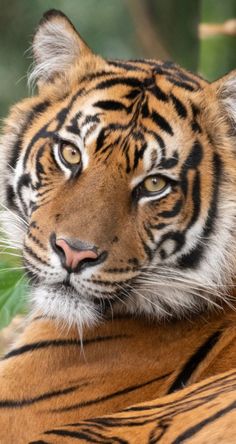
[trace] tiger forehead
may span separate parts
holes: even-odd
[[[81,84],[83,87],[80,94],[78,94],[78,101],[73,101],[74,110],[78,104],[81,106],[89,104],[105,111],[124,111],[123,116],[126,110],[127,115],[131,114],[137,104],[146,99],[154,106],[160,106],[168,103],[176,105],[173,99],[173,93],[183,101],[188,102],[188,98],[191,97],[191,93],[198,91],[203,85],[194,78],[189,75],[186,80],[182,82],[175,80],[170,81],[170,76],[165,74],[155,73],[151,71],[145,74],[121,73],[117,74],[113,73],[106,73],[103,79],[100,78],[91,80],[89,75]]]
[[[146,157],[145,170],[155,167],[165,153],[165,147],[168,146],[169,156],[173,155],[176,160],[176,147],[181,140],[181,127],[193,126],[197,111],[191,100],[192,86],[188,85],[183,87],[184,93],[179,86],[169,82],[166,76],[149,74],[140,78],[132,76],[113,76],[99,81],[94,85],[83,92],[73,104],[61,132],[62,137],[71,137],[76,142],[78,136],[86,148],[93,146],[96,160],[107,160],[116,147],[119,147],[127,164],[127,172],[137,169],[140,160]],[[185,138],[187,139],[185,130]]]
[[[35,105],[29,117],[29,121],[33,123],[26,130],[27,134],[25,139],[29,147],[25,157],[25,164],[30,154],[30,150],[33,146],[37,147],[56,134],[77,144],[83,150],[87,150],[94,161],[111,162],[113,152],[118,157],[118,161],[125,165],[126,172],[136,171],[140,168],[145,171],[149,170],[163,159],[163,166],[173,167],[177,157],[176,147],[183,145],[191,147],[193,135],[201,130],[196,120],[198,111],[193,101],[196,95],[206,82],[195,76],[186,72],[180,68],[173,69],[175,74],[155,68],[134,71],[132,66],[132,70],[121,70],[96,72],[86,75],[84,79],[77,76],[77,81],[68,85],[67,94],[62,97],[58,87],[58,98],[54,88],[52,94],[48,88],[45,94],[37,96],[42,101]]]

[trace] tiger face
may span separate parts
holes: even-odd
[[[233,74],[211,84],[173,64],[151,60],[131,61],[107,61],[92,53],[67,18],[59,11],[50,11],[43,18],[36,33],[33,45],[36,64],[31,77],[38,85],[38,94],[16,105],[7,119],[1,144],[1,170],[4,206],[8,208],[8,230],[19,243],[19,232],[15,228],[15,221],[22,222],[20,229],[24,265],[33,282],[32,297],[35,305],[44,313],[80,325],[94,323],[106,310],[151,315],[156,317],[181,315],[186,312],[220,304],[232,282],[235,268],[235,222],[236,210],[235,139],[232,122],[235,105],[230,96],[236,92],[236,81]]]

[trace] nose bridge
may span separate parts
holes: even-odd
[[[109,235],[112,236],[121,218],[125,211],[127,196],[124,183],[118,183],[113,173],[99,174],[92,174],[92,178],[91,173],[80,182],[80,178],[78,178],[78,182],[73,185],[74,189],[68,187],[68,191],[61,196],[61,221],[57,224],[58,230],[58,234],[62,234],[83,241],[99,246],[100,242]]]

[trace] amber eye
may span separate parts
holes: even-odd
[[[158,193],[162,191],[167,185],[168,184],[166,179],[165,178],[161,176],[155,175],[156,176],[151,176],[145,179],[143,183],[143,187],[146,192],[151,193]]]
[[[65,142],[63,142],[60,147],[60,152],[61,156],[65,163],[72,166],[80,164],[81,160],[81,154],[79,150],[73,145],[69,143]]]

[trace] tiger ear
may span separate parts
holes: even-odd
[[[232,129],[236,130],[236,70],[233,70],[228,74],[221,78],[213,82],[212,85],[223,110],[225,111],[227,118],[231,123]]]
[[[60,11],[52,9],[46,12],[43,16],[34,35],[33,44],[34,67],[29,77],[29,82],[38,82],[41,84],[50,81],[56,76],[65,74],[72,65],[79,59],[81,60],[84,56],[93,54],[74,27],[68,18]]]

